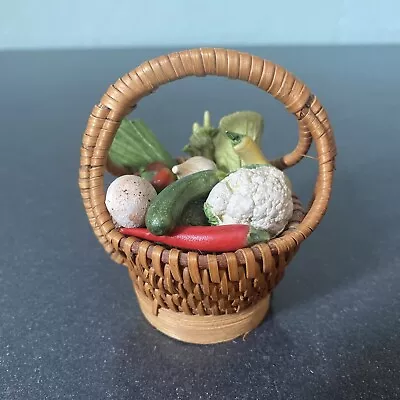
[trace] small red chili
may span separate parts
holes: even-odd
[[[250,246],[256,243],[268,241],[271,237],[265,230],[256,229],[244,224],[233,224],[231,225],[207,226],[178,226],[170,235],[158,236],[151,233],[145,228],[120,228],[120,232],[125,235],[139,238],[186,250],[195,250],[209,252],[222,252],[233,251]]]

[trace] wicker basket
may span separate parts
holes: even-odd
[[[89,221],[97,238],[114,261],[127,266],[139,304],[146,319],[161,332],[180,340],[193,343],[214,343],[230,340],[254,329],[263,319],[268,309],[271,291],[282,278],[285,268],[297,251],[300,245],[316,228],[326,211],[332,188],[336,151],[332,130],[326,113],[317,99],[304,84],[283,68],[271,62],[249,54],[231,50],[207,48],[182,51],[159,57],[144,63],[119,79],[106,92],[99,103],[93,109],[83,136],[79,176],[79,186]],[[281,169],[295,165],[306,155],[314,138],[318,156],[319,172],[310,208],[306,214],[302,212],[299,201],[295,198],[295,212],[286,230],[278,238],[231,253],[207,254],[170,249],[131,237],[125,237],[117,231],[105,206],[104,175],[106,168],[116,174],[122,173],[107,165],[107,153],[122,118],[129,114],[141,98],[152,93],[161,85],[188,76],[215,75],[246,81],[269,93],[284,104],[287,110],[298,118],[299,140],[295,149],[273,163]]]

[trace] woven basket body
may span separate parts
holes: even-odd
[[[144,63],[119,79],[110,87],[92,111],[82,140],[79,183],[84,204],[89,221],[97,238],[114,261],[127,267],[142,311],[149,322],[165,334],[183,341],[195,343],[214,343],[229,340],[252,330],[262,321],[268,309],[271,292],[283,276],[285,268],[297,251],[300,245],[317,227],[326,211],[331,192],[335,163],[336,149],[332,130],[326,113],[318,100],[303,83],[282,67],[271,62],[249,54],[225,49],[204,48],[183,51],[159,57]],[[309,210],[305,214],[298,200],[294,195],[295,212],[287,228],[278,238],[233,253],[207,254],[170,249],[131,237],[125,237],[117,231],[105,206],[104,177],[105,170],[118,175],[125,173],[108,163],[107,154],[122,118],[131,112],[141,98],[152,93],[161,85],[187,76],[201,76],[214,75],[246,81],[269,93],[283,104],[298,119],[299,141],[294,150],[273,162],[280,169],[288,168],[298,163],[307,153],[313,139],[316,145],[319,169],[318,176]]]

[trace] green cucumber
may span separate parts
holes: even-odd
[[[188,203],[208,195],[211,190],[223,177],[221,171],[215,170],[207,170],[198,172],[184,177],[174,182],[161,191],[151,202],[146,215],[146,226],[149,231],[156,235],[166,235],[174,229],[178,222],[184,210]]]
[[[189,202],[186,206],[183,212],[178,221],[178,225],[185,226],[205,226],[210,225],[204,211],[204,204],[207,198],[207,195],[196,200]]]

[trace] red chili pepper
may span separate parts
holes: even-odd
[[[120,228],[121,233],[128,236],[132,236],[182,249],[203,251],[210,252],[222,252],[233,251],[250,246],[256,243],[264,242],[270,239],[270,235],[265,230],[256,229],[244,224],[233,224],[231,225],[207,226],[181,226],[176,228],[170,235],[158,236],[151,233],[145,228]]]

